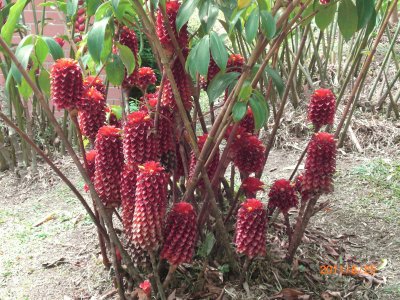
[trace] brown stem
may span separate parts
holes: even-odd
[[[154,252],[150,251],[149,250],[149,254],[153,271],[154,277],[157,286],[159,297],[160,295],[161,300],[166,300],[166,298],[162,283],[161,282],[158,272],[157,264]]]
[[[170,265],[168,273],[163,283],[163,288],[167,288],[170,282],[173,278],[173,276],[178,266],[179,265]]]
[[[240,285],[243,285],[244,282],[246,282],[247,278],[248,269],[251,263],[252,259],[247,256],[246,256],[242,271],[240,281]]]
[[[161,103],[162,93],[165,83],[166,75],[164,70],[163,72],[161,82],[159,88],[157,102],[156,106],[156,110],[154,120],[154,126],[156,134],[157,136],[158,132],[159,116],[159,114]]]
[[[242,195],[242,190],[240,187],[236,195],[232,205],[231,206],[224,221],[225,225],[227,223],[233,214],[234,211],[236,211],[237,204],[241,195]]]

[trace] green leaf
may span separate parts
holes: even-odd
[[[350,39],[357,30],[358,22],[357,8],[352,1],[353,0],[342,0],[339,5],[338,14],[338,25],[341,33],[346,41],[349,41]]]
[[[208,72],[208,68],[210,60],[210,48],[209,35],[205,35],[199,42],[199,43],[194,46],[190,52],[188,58],[186,62],[186,67],[192,77],[195,78],[197,72],[202,75],[206,76]]]
[[[183,26],[187,23],[189,19],[193,14],[196,7],[199,1],[200,0],[187,0],[183,2],[183,3],[180,7],[177,15],[176,22],[177,31],[179,32]]]
[[[257,34],[259,25],[259,12],[258,8],[255,8],[251,13],[248,18],[245,25],[245,29],[246,39],[247,43],[251,43],[255,38]]]
[[[199,9],[199,18],[202,24],[203,24],[205,28],[205,31],[207,34],[214,25],[218,16],[219,10],[218,6],[215,5],[212,0],[205,0],[202,4]]]
[[[238,122],[242,120],[246,113],[247,109],[247,102],[241,101],[239,101],[235,103],[232,109],[232,114],[233,120],[234,122]]]
[[[210,36],[210,43],[211,53],[214,60],[218,66],[221,70],[225,70],[226,68],[227,63],[228,59],[228,53],[224,44],[221,38],[217,33],[211,31]]]
[[[45,93],[48,96],[50,96],[50,79],[49,74],[46,70],[42,69],[38,78],[39,88],[40,86],[41,91]]]
[[[229,35],[231,34],[236,25],[236,24],[242,15],[245,11],[245,9],[240,9],[242,10],[235,9],[233,13],[232,14],[231,18],[229,22]]]
[[[64,57],[64,53],[61,47],[60,46],[53,38],[49,37],[45,37],[43,36],[42,38],[46,43],[52,56],[54,61],[56,61],[56,60]]]
[[[337,8],[337,6],[336,2],[332,2],[331,4],[326,5],[322,5],[318,2],[317,6],[318,12],[315,17],[315,21],[317,25],[321,31],[327,28],[331,23],[334,19]]]
[[[106,1],[108,2],[105,2],[98,7],[95,13],[95,20],[96,22],[101,20],[105,18],[106,17],[110,17],[112,14],[112,5],[110,1]]]
[[[89,16],[93,16],[98,8],[101,4],[101,1],[99,0],[88,0],[86,1],[87,7],[87,15]]]
[[[261,29],[262,31],[269,40],[270,40],[275,36],[276,32],[276,23],[274,17],[267,11],[264,10],[260,12],[261,18]]]
[[[280,97],[282,97],[285,87],[284,81],[283,80],[277,71],[268,66],[266,66],[265,70],[272,80]]]
[[[12,39],[13,34],[16,26],[21,16],[21,14],[27,2],[27,0],[17,0],[14,5],[10,8],[10,11],[6,22],[1,29],[1,35],[4,40],[9,45]]]
[[[78,0],[67,0],[67,15],[70,19],[71,18],[76,15],[78,4]]]
[[[117,11],[118,9],[118,5],[119,7],[120,0],[111,0],[112,5],[114,9],[114,11]]]
[[[245,81],[239,93],[239,99],[248,100],[252,93],[253,89],[250,82],[249,81]]]
[[[32,89],[25,79],[26,78],[22,78],[22,82],[21,83],[18,87],[18,90],[20,94],[23,98],[24,100],[28,100],[29,97],[33,94],[33,90]],[[34,81],[35,80],[34,76],[35,77],[36,70],[32,68],[28,73],[30,78]]]
[[[269,8],[269,1],[265,0],[257,0],[258,5],[261,11],[262,10],[269,10],[270,6]]]
[[[130,48],[126,46],[119,43],[117,43],[117,46],[119,50],[120,57],[127,71],[127,76],[131,75],[135,68],[136,63],[135,58]]]
[[[265,104],[266,103],[264,98],[255,93],[249,100],[249,103],[253,113],[255,125],[255,129],[258,130],[262,128],[267,119],[268,115],[267,108]]]
[[[123,81],[125,72],[124,71],[124,65],[120,57],[114,54],[113,54],[110,59],[106,66],[106,70],[107,78],[110,82],[116,86],[120,86]]]
[[[210,233],[207,233],[204,241],[199,248],[197,253],[199,256],[204,258],[208,256],[211,252],[215,244],[216,240],[213,234],[214,233],[208,232]]]
[[[375,9],[375,1],[373,0],[356,0],[357,11],[358,17],[358,27],[357,25],[358,30],[362,28],[368,24],[372,16]]]
[[[101,58],[101,54],[103,49],[105,36],[106,28],[109,22],[110,17],[107,17],[103,19],[94,23],[94,24],[88,35],[88,49],[90,54],[95,62],[99,63]]]
[[[34,45],[30,44],[28,45],[27,45],[17,49],[16,54],[15,52],[16,57],[24,69],[27,69],[28,61],[33,49]],[[12,63],[10,71],[16,82],[20,85],[22,80],[22,76],[18,69],[14,63]]]
[[[37,37],[35,45],[35,54],[37,58],[39,63],[42,65],[45,60],[49,52],[49,47],[48,47],[46,42],[40,37]]]
[[[376,9],[374,9],[371,17],[368,24],[366,31],[366,36],[369,36],[372,31],[374,30],[376,23],[377,12],[374,10]]]
[[[210,103],[213,103],[226,89],[229,85],[236,81],[240,75],[240,73],[236,72],[223,73],[219,72],[213,79],[210,83],[207,89],[207,93],[209,98]]]

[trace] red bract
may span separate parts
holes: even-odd
[[[176,19],[180,4],[178,1],[168,1],[166,4],[166,13],[169,23],[170,28],[171,28],[180,47],[181,48],[186,48],[188,44],[188,35],[187,26],[185,23],[178,34],[176,26]],[[168,33],[168,30],[164,22],[163,12],[159,11],[157,16],[156,25],[156,29],[158,37],[164,49],[170,54],[174,53],[174,48],[172,42]]]
[[[128,47],[132,52],[135,58],[135,62],[137,62],[138,48],[138,42],[136,34],[134,30],[128,28],[128,27],[124,26],[121,31],[119,39],[120,44],[121,44]],[[126,73],[122,84],[123,88],[128,89],[134,86],[137,76],[137,72],[136,67],[132,74],[131,73],[128,77]]]
[[[213,58],[211,58],[208,70],[207,79],[207,87],[208,85],[218,73],[219,71],[220,73],[220,69],[219,67],[216,63]]]
[[[120,175],[122,170],[123,164],[122,144],[121,140],[120,129],[110,126],[104,126],[99,129],[97,134],[95,146],[97,153],[95,163],[95,178],[94,182],[96,190],[105,206],[110,207],[115,207],[119,205],[121,201],[120,192]]]
[[[54,37],[54,40],[61,46],[59,47],[63,47],[65,43],[64,39],[63,39],[60,37],[56,37],[58,36]]]
[[[240,126],[245,129],[247,133],[253,134],[255,129],[255,126],[253,113],[250,107],[249,107],[245,116],[240,122]]]
[[[278,208],[284,213],[288,213],[289,209],[297,206],[298,200],[294,186],[288,180],[284,179],[280,179],[275,181],[272,186],[269,193],[269,201],[268,206],[272,208]]]
[[[91,150],[86,153],[87,170],[88,175],[93,182],[95,170],[95,161],[97,153],[97,151],[95,150]]]
[[[303,189],[303,187],[304,173],[297,175],[294,181],[296,193],[297,192],[299,193],[301,197],[301,201],[307,201],[310,199],[311,195],[310,191],[307,191]]]
[[[121,177],[121,198],[122,216],[122,220],[124,231],[129,240],[131,236],[132,224],[134,212],[135,204],[135,200],[136,184],[137,174],[138,170],[136,165],[126,164],[122,172]]]
[[[132,242],[137,246],[147,251],[154,251],[162,241],[162,230],[167,202],[167,191],[168,177],[163,168],[158,162],[151,161],[146,163],[142,166],[139,166],[139,170],[137,180],[135,198],[135,207],[132,226]]]
[[[139,286],[148,297],[152,296],[151,295],[151,284],[149,280],[146,280],[141,283],[140,284]]]
[[[61,58],[56,61],[51,70],[51,92],[52,98],[57,109],[72,109],[76,108],[81,100],[83,89],[83,83],[81,70],[76,61],[72,59],[66,58]]]
[[[93,86],[93,87],[103,95],[104,99],[106,99],[106,87],[102,81],[99,77],[89,76],[84,79],[84,87],[89,88]]]
[[[244,58],[239,54],[231,54],[228,59],[227,66],[227,71],[233,72],[237,72],[241,73],[244,63]]]
[[[322,5],[326,5],[330,3],[330,0],[320,0],[320,2]]]
[[[325,132],[315,133],[308,146],[307,152],[307,156],[305,164],[305,171],[303,181],[303,190],[306,191],[316,193],[328,193],[333,191],[333,177],[336,167],[336,144],[333,135]]]
[[[105,124],[106,118],[105,107],[106,109],[106,102],[102,94],[94,87],[90,87],[84,91],[83,95],[82,100],[79,106],[79,125],[83,134],[90,140],[92,144],[94,143],[98,129]]]
[[[335,111],[335,101],[336,103],[335,95],[328,89],[320,89],[315,91],[311,98],[308,109],[308,118],[313,124],[316,131],[318,131],[322,126],[327,125],[332,125],[334,121]]]
[[[210,180],[211,181],[215,174],[217,167],[218,167],[219,159],[220,154],[218,150],[210,163],[207,168],[207,173]],[[194,174],[195,168],[197,161],[196,155],[192,152],[191,154],[190,163],[189,177],[191,178]],[[205,134],[202,136],[198,137],[198,141],[197,141],[199,149],[199,151],[201,151],[207,139],[208,135],[209,134]],[[199,186],[204,187],[204,183],[202,178],[198,183]]]
[[[137,111],[128,115],[124,128],[124,135],[123,148],[125,160],[127,163],[136,164],[142,164],[151,160],[157,160],[159,152],[157,140],[153,132],[153,121],[150,117],[147,112],[141,111]]]
[[[233,156],[233,162],[236,167],[238,167],[239,171],[247,174],[254,173],[261,171],[264,165],[265,159],[265,147],[260,140],[256,136],[250,135],[246,133],[236,140],[232,146]]]
[[[148,67],[141,67],[143,68],[139,68],[136,75],[136,81],[135,85],[140,89],[144,91],[146,90],[149,85],[153,85],[156,83],[156,79],[157,80],[153,69]]]
[[[167,259],[170,264],[174,265],[178,265],[182,263],[190,263],[194,254],[197,232],[197,224],[195,211],[190,203],[182,202],[174,205],[167,218],[165,232],[164,245],[161,253],[161,257]]]
[[[238,253],[242,253],[251,258],[264,255],[266,250],[266,244],[265,231],[267,219],[266,215],[266,211],[262,203],[256,199],[247,199],[241,206],[238,212],[235,235],[235,242]]]
[[[264,184],[260,179],[253,177],[249,177],[245,179],[244,179],[242,183],[241,187],[247,198],[253,198],[255,197],[257,192],[260,191],[264,191]]]

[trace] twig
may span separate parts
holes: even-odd
[[[162,283],[161,282],[158,272],[157,264],[155,256],[153,251],[149,251],[149,254],[153,271],[153,272],[157,287],[159,296],[160,296],[161,300],[166,300],[166,298]]]

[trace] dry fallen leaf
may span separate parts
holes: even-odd
[[[284,288],[286,289],[282,289],[280,293],[276,295],[275,295],[270,299],[274,299],[293,300],[306,300],[310,299],[310,295],[307,295],[300,291],[295,289],[289,288]]]
[[[323,300],[329,300],[340,299],[341,297],[341,293],[336,291],[337,292],[335,292],[328,290],[324,292],[320,295]]]

